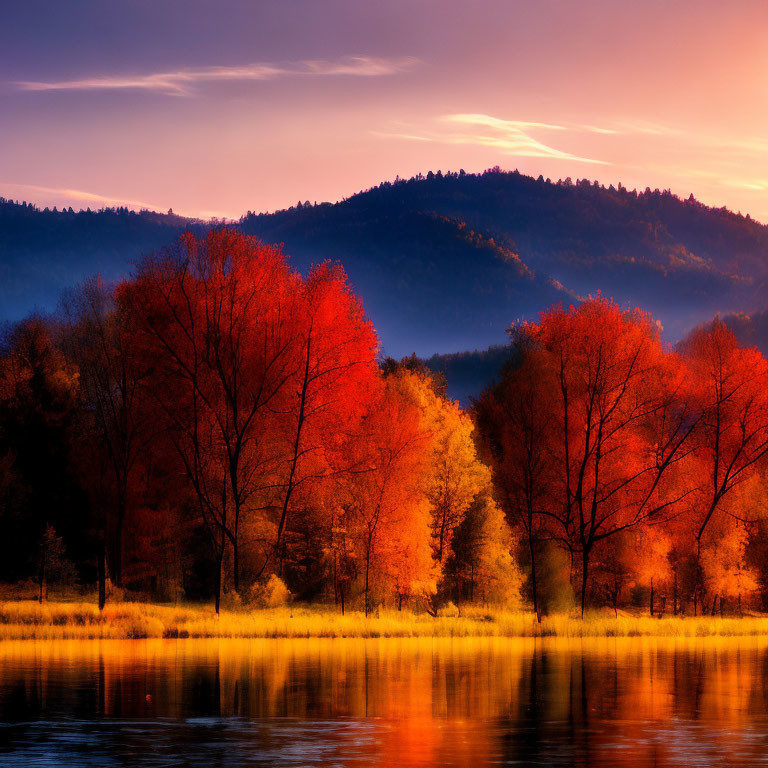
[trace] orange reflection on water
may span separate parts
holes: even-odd
[[[310,754],[314,764],[415,765],[488,765],[504,761],[577,765],[679,766],[704,764],[745,765],[760,761],[768,742],[768,702],[763,681],[768,670],[768,639],[480,639],[32,641],[0,643],[0,719],[13,725],[1,738],[6,752],[44,761],[34,750],[48,729],[100,727],[93,744],[106,754],[125,749],[139,766],[144,743],[162,746],[169,756],[184,756],[192,749],[190,739],[203,739],[195,748],[202,759],[215,747],[218,765],[238,765],[244,758],[256,764],[304,765]],[[51,739],[48,748],[60,759],[83,759],[66,740]]]

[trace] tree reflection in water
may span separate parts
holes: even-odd
[[[404,765],[488,765],[505,762],[587,766],[632,766],[744,765],[761,762],[768,739],[768,705],[763,682],[768,671],[768,639],[489,639],[275,640],[22,641],[0,643],[0,762],[3,766],[56,765]]]

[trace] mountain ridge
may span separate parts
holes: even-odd
[[[538,312],[555,303],[569,304],[599,291],[626,305],[642,306],[659,320],[671,342],[720,311],[725,314],[763,310],[768,279],[768,227],[750,217],[657,190],[633,191],[586,180],[554,182],[496,168],[482,174],[434,173],[384,183],[335,203],[303,204],[271,213],[247,213],[233,225],[270,243],[282,243],[293,264],[301,271],[328,259],[342,263],[380,334],[384,354],[399,356],[415,352],[422,357],[504,344],[506,328],[517,319],[535,318]],[[209,223],[170,214],[109,208],[99,212],[49,211],[0,200],[0,299],[6,319],[16,319],[35,306],[51,309],[61,289],[99,270],[107,278],[121,277],[145,253],[171,243],[184,229],[201,230]]]

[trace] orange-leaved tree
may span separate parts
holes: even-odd
[[[120,286],[119,299],[131,315],[135,346],[153,363],[148,388],[156,408],[156,413],[179,457],[195,493],[199,511],[209,531],[216,564],[216,608],[220,601],[223,559],[228,545],[232,547],[234,588],[239,589],[239,533],[242,514],[263,504],[258,495],[275,485],[281,466],[276,414],[289,410],[289,398],[301,380],[301,277],[288,266],[280,250],[230,230],[213,230],[200,240],[187,233],[175,246],[142,261],[134,278]]]
[[[680,393],[680,377],[668,367],[675,361],[662,346],[657,328],[648,316],[638,311],[625,311],[613,302],[597,297],[568,310],[557,308],[543,314],[539,324],[527,324],[523,329],[530,338],[530,374],[539,385],[544,406],[550,408],[548,449],[554,464],[555,491],[548,509],[543,510],[553,534],[581,559],[581,615],[585,608],[591,553],[598,542],[646,521],[671,514],[689,492],[672,481],[676,465],[685,455],[695,423]]]
[[[411,373],[403,372],[387,377],[381,382],[358,429],[350,434],[344,454],[345,473],[339,473],[338,494],[361,573],[366,616],[373,607],[373,590],[397,592],[401,598],[416,594],[425,595],[434,592],[436,580],[430,546],[428,503],[424,492],[430,437],[421,427],[419,410],[409,395]]]
[[[478,494],[469,506],[454,533],[451,543],[451,552],[446,563],[446,569],[454,579],[457,606],[465,594],[471,602],[479,597],[485,603],[491,602],[517,607],[520,600],[520,587],[522,579],[518,566],[511,554],[513,542],[511,531],[502,511],[495,503],[487,487]]]
[[[314,268],[302,286],[295,317],[298,370],[279,413],[279,431],[284,444],[285,461],[281,470],[278,519],[273,552],[279,552],[289,520],[292,499],[297,490],[303,490],[305,498],[312,488],[333,474],[355,469],[354,463],[347,465],[342,455],[345,436],[357,427],[377,386],[378,368],[376,361],[378,342],[373,326],[365,316],[360,302],[349,287],[346,274],[341,267],[326,263]]]
[[[551,455],[551,432],[555,413],[548,403],[556,394],[545,389],[547,382],[540,379],[537,368],[541,363],[539,356],[527,356],[532,340],[524,326],[516,326],[509,330],[516,354],[500,373],[499,381],[483,393],[473,407],[478,428],[482,453],[491,465],[494,489],[509,522],[524,535],[530,561],[530,589],[535,614],[541,619],[537,569],[542,541],[547,538],[545,513],[553,492],[557,469]]]
[[[462,410],[457,402],[446,398],[430,371],[409,369],[413,360],[406,358],[399,365],[392,362],[385,368],[385,374],[397,376],[401,390],[419,410],[421,429],[431,438],[425,449],[429,468],[425,476],[424,490],[428,499],[431,513],[432,544],[436,563],[442,568],[449,553],[453,532],[463,519],[464,515],[477,494],[490,483],[490,471],[478,458],[473,436],[474,426],[470,415]]]
[[[696,329],[681,346],[688,369],[689,397],[701,414],[696,436],[697,457],[704,480],[699,484],[694,516],[694,529],[696,552],[696,583],[694,587],[694,613],[701,598],[702,578],[700,562],[704,538],[712,524],[725,511],[727,498],[735,488],[749,479],[768,454],[768,363],[758,350],[741,348],[731,330],[718,318],[709,327]]]

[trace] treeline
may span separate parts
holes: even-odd
[[[198,232],[204,229],[202,224],[174,215],[144,211],[136,212],[123,207],[81,210],[48,208],[41,209],[30,203],[18,203],[0,197],[0,321],[20,320],[34,307],[50,310],[55,307],[62,290],[80,282],[98,271],[110,279],[125,276],[139,254],[152,251],[176,239],[188,228]]]
[[[65,298],[56,321],[34,317],[9,329],[0,361],[0,481],[3,503],[0,519],[0,576],[5,580],[36,579],[42,601],[50,581],[98,582],[101,605],[112,588],[132,589],[160,597],[214,598],[218,610],[221,600],[273,604],[289,596],[371,609],[378,604],[421,606],[433,612],[443,600],[518,601],[521,577],[513,559],[511,531],[492,496],[488,469],[477,459],[470,417],[445,397],[442,381],[415,360],[377,364],[378,340],[340,266],[320,265],[304,278],[288,266],[280,250],[222,228],[198,240],[187,234],[174,246],[143,260],[132,277],[111,289],[95,278]]]
[[[694,331],[676,350],[662,344],[652,317],[598,297],[569,308],[554,307],[536,323],[515,324],[497,381],[466,411],[446,396],[445,380],[415,357],[380,362],[377,335],[339,265],[322,264],[303,277],[289,266],[281,250],[224,227],[199,238],[187,233],[174,246],[143,259],[130,279],[111,287],[94,278],[66,296],[56,318],[32,317],[8,329],[0,357],[0,581],[33,580],[43,601],[49,582],[99,588],[101,605],[118,588],[157,598],[274,605],[291,597],[370,611],[380,604],[435,612],[447,604],[529,601],[539,615],[580,605],[641,606],[653,613],[734,612],[768,605],[768,518],[764,515],[768,445],[768,363],[756,349],[744,349],[720,320]]]
[[[138,212],[125,206],[80,209],[76,211],[70,206],[59,209],[55,206],[42,208],[25,201],[19,202],[0,197],[0,222],[5,248],[12,252],[16,249],[34,252],[44,249],[59,249],[63,246],[70,249],[79,245],[86,248],[95,247],[108,254],[120,249],[119,241],[154,240],[159,232],[169,239],[181,233],[186,227],[200,222],[174,214],[171,209],[165,214],[144,209]]]
[[[445,376],[447,393],[452,399],[456,399],[467,408],[476,397],[494,381],[504,366],[509,360],[512,350],[509,345],[495,345],[487,349],[445,354],[434,354],[424,361],[428,368]]]

